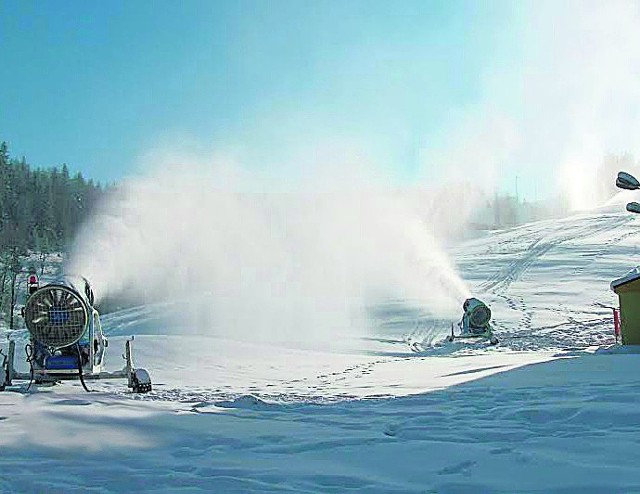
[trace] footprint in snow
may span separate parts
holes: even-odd
[[[507,447],[501,447],[503,448],[498,448],[490,450],[490,453],[496,455],[508,454],[512,452],[513,450],[513,448]]]
[[[384,430],[383,432],[386,436],[391,437],[395,437],[397,434],[401,426],[398,424],[389,424]]]
[[[457,464],[443,468],[437,472],[440,475],[448,475],[455,474],[464,473],[476,464],[478,462],[468,460]]]
[[[89,405],[93,404],[92,403],[86,400],[78,399],[64,399],[56,401],[55,400],[54,404],[59,405],[86,406]]]

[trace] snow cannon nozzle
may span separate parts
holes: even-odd
[[[463,318],[467,319],[470,327],[479,329],[488,327],[491,319],[491,309],[484,303],[476,298],[468,298],[463,305],[464,314]]]

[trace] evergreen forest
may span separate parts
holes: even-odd
[[[37,271],[43,272],[47,258],[54,253],[66,252],[82,224],[89,216],[105,190],[100,184],[85,178],[79,173],[71,175],[66,163],[59,167],[37,168],[30,165],[24,157],[18,159],[11,156],[8,144],[3,141],[0,145],[0,311],[9,325],[13,326],[10,316],[16,303],[16,284],[30,272]]]

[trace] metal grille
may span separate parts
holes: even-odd
[[[32,338],[45,345],[56,348],[68,346],[78,341],[84,333],[88,325],[88,310],[78,294],[66,287],[57,285],[50,285],[40,289],[29,297],[25,309],[25,321]]]
[[[472,308],[470,316],[470,322],[472,326],[477,327],[483,327],[488,324],[491,318],[491,310],[487,306],[483,304]]]

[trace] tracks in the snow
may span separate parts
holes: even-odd
[[[486,281],[479,286],[482,290],[498,294],[504,293],[512,283],[520,279],[527,270],[543,256],[567,241],[573,241],[583,238],[596,235],[617,229],[629,222],[631,217],[606,217],[597,222],[594,226],[592,221],[579,227],[568,230],[562,227],[556,228],[551,235],[535,238],[521,255],[508,264],[506,268],[496,273]],[[608,241],[604,246],[610,246],[617,243],[638,232],[627,232]]]
[[[561,222],[553,228],[539,231],[523,230],[520,241],[508,238],[509,247],[502,255],[513,257],[507,265],[493,274],[477,288],[501,301],[511,310],[520,313],[520,321],[515,325],[508,322],[496,321],[495,325],[502,342],[514,349],[528,349],[609,343],[612,337],[602,329],[608,326],[610,315],[602,310],[597,314],[589,314],[589,309],[581,310],[577,307],[564,307],[560,302],[557,306],[530,307],[523,296],[513,290],[512,285],[521,279],[523,275],[552,251],[563,248],[563,244],[577,242],[621,229],[634,218],[630,216],[605,214],[597,218],[586,217],[571,225]],[[585,273],[594,262],[606,254],[608,250],[632,236],[640,234],[640,229],[626,230],[611,236],[600,245],[587,245],[570,258],[574,268],[567,268],[566,279]],[[487,254],[499,263],[502,243],[489,248]],[[558,324],[540,323],[546,319],[556,319]],[[527,247],[517,252],[518,243]],[[554,284],[558,280],[549,280]]]

